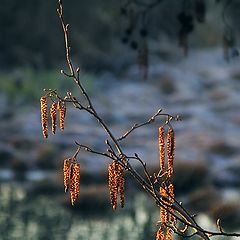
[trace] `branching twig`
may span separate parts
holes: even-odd
[[[136,123],[133,125],[131,129],[126,132],[120,137],[116,140],[119,141],[120,141],[124,139],[131,133],[135,130],[146,125],[153,123],[157,117],[162,116],[166,116],[167,120],[166,120],[164,125],[166,125],[170,123],[173,119],[175,120],[179,120],[179,116],[174,117],[168,114],[162,113],[162,109],[159,109],[150,119],[145,122],[140,124]]]
[[[87,146],[79,143],[75,141],[76,145],[80,147],[79,148],[84,150],[88,152],[90,152],[94,154],[99,155],[112,159],[113,158],[106,153],[104,153],[94,150]]]

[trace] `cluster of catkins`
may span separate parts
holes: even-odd
[[[118,194],[120,197],[120,205],[123,209],[124,205],[124,187],[125,183],[124,174],[124,168],[116,161],[118,160],[114,160],[108,167],[109,186],[110,195],[110,199],[112,207],[115,210],[117,207]]]
[[[160,188],[160,195],[169,201],[163,200],[165,206],[160,208],[160,226],[157,232],[156,236],[156,240],[172,240],[172,230],[169,226],[173,225],[175,221],[175,217],[172,215],[174,212],[172,208],[168,206],[174,203],[174,186],[171,180],[173,173],[174,152],[175,148],[175,140],[173,128],[169,128],[167,134],[166,138],[167,142],[167,162],[165,162],[165,143],[164,128],[160,126],[159,131],[159,145],[160,167],[160,171],[161,175],[167,179],[162,184]]]
[[[61,101],[57,102],[53,102],[50,108],[51,126],[52,133],[55,134],[57,125],[57,113],[59,110],[59,128],[62,130],[64,130],[65,120],[66,110],[65,103]],[[44,137],[47,138],[48,136],[48,109],[47,98],[46,96],[42,96],[40,100],[41,114],[42,132]]]
[[[76,158],[69,158],[64,160],[63,171],[63,173],[64,189],[66,193],[70,188],[70,192],[71,204],[74,205],[76,201],[79,196],[80,188],[80,165],[77,161]]]

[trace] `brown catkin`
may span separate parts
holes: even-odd
[[[168,177],[171,177],[173,173],[174,154],[175,148],[175,141],[174,132],[172,128],[170,128],[168,129],[167,138],[167,149],[168,165]]]
[[[119,163],[118,166],[118,177],[117,181],[118,185],[118,192],[120,195],[120,204],[122,208],[124,207],[125,199],[124,192],[125,184],[124,173],[124,169]]]
[[[167,226],[166,233],[166,240],[172,240],[172,229],[168,227]]]
[[[174,203],[174,186],[171,182],[168,187],[168,189],[169,199],[172,204]],[[172,208],[169,209],[170,213],[171,213],[169,219],[170,217],[169,221],[170,219],[170,223],[174,223],[175,221],[175,216],[171,215],[175,212],[174,211]]]
[[[78,163],[73,163],[72,172],[71,182],[70,186],[70,190],[71,202],[74,207],[74,205],[79,195],[80,189],[80,164]]]
[[[163,227],[160,227],[157,232],[156,235],[156,240],[165,240],[164,232]]]
[[[161,127],[159,129],[159,153],[160,167],[160,171],[163,171],[164,170],[165,158],[165,149],[164,134],[164,129],[165,128]]]
[[[63,131],[65,126],[65,121],[66,109],[65,104],[64,102],[60,102],[58,103],[59,115],[60,125],[59,125],[61,130]]]
[[[63,169],[63,178],[64,186],[64,190],[66,193],[69,187],[70,181],[71,170],[71,166],[70,159],[66,159],[64,160]]]
[[[42,96],[40,100],[41,115],[42,131],[44,137],[47,138],[48,136],[48,119],[47,104],[47,100],[46,96]]]
[[[118,186],[118,179],[117,166],[117,162],[114,160],[110,165],[109,163],[108,170],[109,187],[110,195],[110,201],[113,209],[115,210],[117,208],[117,204]]]
[[[52,126],[52,133],[55,134],[56,130],[56,125],[57,109],[57,105],[58,105],[57,103],[53,103],[50,109],[51,122]]]
[[[163,223],[168,223],[168,213],[166,209],[162,207],[160,207],[160,218],[162,223],[165,224]],[[166,190],[162,187],[160,187],[160,195],[167,198],[168,196]]]

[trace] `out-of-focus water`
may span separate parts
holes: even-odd
[[[32,194],[27,185],[24,186],[18,183],[2,183],[0,190],[0,224],[1,240],[41,240],[45,239],[54,240],[116,240],[126,239],[137,240],[141,239],[143,240],[154,239],[155,233],[157,229],[156,224],[159,217],[159,209],[153,206],[147,195],[138,192],[133,196],[127,196],[127,202],[124,209],[111,210],[109,202],[106,200],[104,208],[95,208],[94,213],[91,208],[94,208],[94,199],[89,199],[87,204],[83,205],[79,208],[78,206],[74,207],[70,206],[68,201],[61,201],[64,195],[54,194]],[[213,221],[206,214],[200,213],[196,219],[204,228],[211,230],[216,230],[216,226]],[[174,235],[174,239],[182,239],[184,238]],[[193,237],[190,239],[199,239]],[[226,238],[217,238],[221,240]]]
[[[196,213],[200,213],[198,219],[203,225],[212,230],[215,225],[212,219],[205,214],[215,216],[222,210],[229,215],[225,218],[225,222],[235,222],[235,230],[239,222],[240,216],[237,203],[239,198],[240,186],[239,172],[240,168],[240,116],[238,110],[240,106],[240,80],[239,60],[229,64],[223,61],[218,50],[203,52],[194,52],[186,59],[180,62],[168,63],[160,62],[151,66],[149,80],[144,82],[137,81],[138,75],[135,67],[130,69],[127,76],[123,79],[117,79],[111,74],[102,75],[97,79],[91,92],[94,105],[101,115],[109,125],[115,135],[119,136],[137,122],[142,122],[146,120],[159,108],[163,108],[165,112],[182,115],[182,121],[173,124],[176,131],[176,192],[180,193],[184,203]],[[68,106],[67,106],[66,129],[63,133],[57,132],[56,136],[50,135],[46,142],[42,139],[39,106],[15,107],[12,113],[4,94],[2,94],[0,117],[0,156],[1,162],[0,177],[1,181],[0,190],[0,239],[4,240],[21,239],[65,239],[69,240],[80,239],[116,240],[127,239],[154,239],[155,225],[158,219],[158,210],[151,204],[151,200],[146,196],[138,193],[127,201],[126,208],[113,214],[108,203],[103,201],[93,212],[92,207],[98,205],[87,201],[79,208],[73,209],[61,194],[42,188],[43,194],[30,194],[32,187],[40,181],[54,179],[53,174],[61,171],[63,159],[73,155],[76,149],[74,144],[75,140],[101,151],[106,151],[105,140],[107,136],[91,117]],[[158,163],[158,149],[157,138],[158,126],[165,122],[164,118],[152,125],[135,132],[126,140],[121,143],[125,153],[129,156],[137,152],[150,167]],[[94,173],[106,168],[107,162],[102,159],[85,152],[80,152],[79,158],[83,171]],[[194,207],[200,208],[198,212]],[[92,180],[88,177],[87,182]]]
[[[154,231],[154,223],[157,217],[157,212],[148,204],[148,200],[143,196],[139,195],[134,198],[132,202],[127,204],[126,209],[117,211],[109,210],[105,211],[100,209],[92,215],[81,213],[78,208],[76,210],[66,202],[61,204],[56,196],[34,196],[28,197],[26,187],[23,187],[19,184],[12,184],[6,183],[1,185],[0,193],[0,207],[1,211],[0,220],[0,232],[2,233],[0,239],[7,240],[17,239],[15,240],[46,239],[80,240],[95,239],[109,240],[120,239],[150,239]],[[85,207],[92,207],[90,203]],[[89,210],[85,208],[85,213]]]

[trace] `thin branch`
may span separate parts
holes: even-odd
[[[121,137],[117,138],[117,141],[120,141],[124,139],[131,133],[135,130],[139,128],[153,123],[157,117],[162,116],[166,116],[167,118],[167,119],[164,125],[166,125],[170,123],[172,119],[177,120],[179,120],[179,116],[173,117],[173,116],[168,114],[162,113],[162,109],[159,109],[156,113],[145,122],[141,123],[142,124],[135,123],[132,127],[131,129],[124,133]]]
[[[113,158],[106,153],[104,153],[94,150],[91,148],[85,145],[79,143],[75,141],[76,145],[80,147],[79,148],[84,150],[88,152],[92,152],[91,153],[99,155],[112,159]]]

